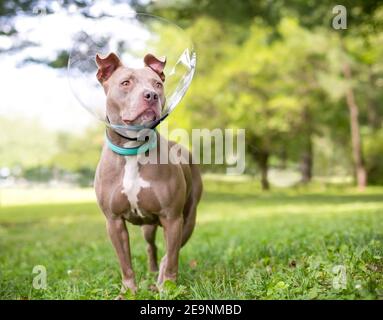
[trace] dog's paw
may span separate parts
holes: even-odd
[[[122,281],[121,294],[125,294],[126,293],[130,294],[135,295],[137,291],[137,287],[135,283],[134,279],[126,279]]]

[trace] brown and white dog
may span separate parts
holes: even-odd
[[[116,251],[122,272],[122,294],[129,288],[134,294],[137,289],[132,265],[128,231],[125,221],[142,226],[143,236],[148,243],[149,269],[154,272],[158,270],[155,236],[158,225],[163,227],[166,244],[166,253],[161,260],[157,283],[160,288],[165,280],[177,281],[179,251],[191,236],[196,222],[196,209],[202,193],[202,182],[198,166],[192,164],[190,152],[186,152],[188,159],[179,164],[140,163],[139,158],[143,154],[124,156],[114,153],[105,143],[97,169],[95,179],[95,189],[99,205],[106,217],[108,233]],[[104,89],[106,96],[106,113],[112,123],[134,125],[141,125],[159,119],[165,100],[163,85],[165,79],[163,71],[166,61],[147,54],[144,59],[145,67],[138,69],[126,68],[115,53],[111,53],[105,57],[96,56],[98,68],[97,77]],[[136,146],[138,142],[126,139],[108,127],[107,133],[112,143],[122,147]],[[161,153],[168,153],[174,144],[157,133],[157,152],[157,159],[160,159]]]

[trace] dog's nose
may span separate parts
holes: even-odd
[[[144,91],[143,96],[144,94],[144,99],[149,102],[156,101],[158,100],[158,94],[156,92],[150,91]]]

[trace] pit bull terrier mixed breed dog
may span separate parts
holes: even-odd
[[[182,164],[140,163],[139,159],[143,154],[123,156],[113,151],[105,144],[102,151],[95,178],[95,187],[98,203],[106,218],[107,230],[118,257],[122,274],[122,284],[121,293],[131,290],[134,294],[137,289],[132,265],[128,231],[125,222],[141,225],[143,236],[148,244],[147,248],[150,271],[159,272],[157,282],[159,289],[166,280],[176,281],[180,249],[191,236],[196,222],[196,209],[202,193],[202,182],[198,166],[192,164],[190,152],[186,152],[189,159]],[[149,54],[144,57],[145,68],[133,69],[123,65],[117,55],[111,53],[105,57],[96,56],[96,62],[98,67],[97,78],[102,85],[106,95],[106,111],[108,119],[114,124],[143,125],[159,119],[165,103],[164,86],[165,77],[163,72],[166,61]],[[107,136],[112,144],[125,148],[137,147],[138,141],[127,139],[108,127]],[[163,227],[166,246],[166,252],[158,269],[155,236],[158,225]],[[160,159],[160,153],[168,153],[175,143],[167,140],[157,133],[157,159]]]

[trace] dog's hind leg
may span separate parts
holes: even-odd
[[[152,272],[157,272],[158,270],[157,255],[157,248],[155,242],[155,238],[157,227],[157,225],[144,225],[140,228],[142,228],[143,235],[148,244],[147,247],[148,258],[149,270]]]
[[[193,232],[195,226],[196,220],[197,206],[200,200],[202,193],[203,186],[202,185],[202,181],[198,167],[194,165],[191,165],[191,170],[193,177],[193,181],[192,190],[186,202],[183,212],[184,223],[183,227],[181,247],[185,244],[191,236]]]
[[[197,203],[194,203],[190,198],[184,209],[184,223],[182,232],[182,236],[181,247],[184,246],[192,234],[195,226],[196,220],[196,211]]]

